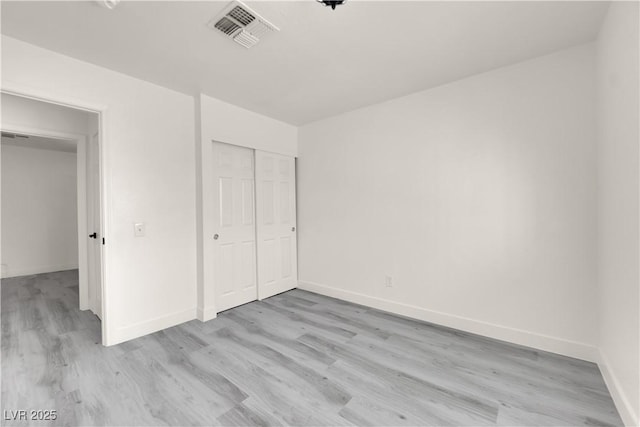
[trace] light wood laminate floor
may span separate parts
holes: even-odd
[[[485,425],[622,425],[596,364],[547,353],[420,322],[300,290],[295,290],[224,312],[218,318],[203,324],[197,320],[106,349],[100,343],[100,321],[90,313],[78,311],[77,271],[70,271],[2,280],[2,410],[56,409],[59,417],[54,423],[31,422],[35,425],[294,425],[306,426]],[[3,425],[26,425],[30,422],[3,420]]]

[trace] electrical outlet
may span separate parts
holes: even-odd
[[[386,275],[385,278],[385,287],[393,287],[393,280],[392,276]]]

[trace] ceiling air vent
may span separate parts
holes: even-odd
[[[237,43],[247,48],[251,47],[258,43],[262,37],[271,32],[280,31],[277,27],[262,17],[240,1],[233,1],[224,9],[220,15],[209,21],[208,26],[218,30],[234,40]]]
[[[8,138],[12,139],[19,138],[29,138],[29,136],[25,135],[18,134],[14,133],[6,132],[1,132],[1,136],[4,138]]]
[[[229,19],[223,16],[219,21],[215,23],[215,28],[221,31],[227,35],[232,35],[241,30],[241,27]]]
[[[242,30],[234,36],[234,41],[247,48],[251,47],[258,43],[260,39],[254,36],[246,30]]]
[[[255,20],[255,16],[248,11],[244,9],[240,6],[236,6],[227,14],[243,25],[247,26],[248,25]]]

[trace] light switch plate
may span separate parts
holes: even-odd
[[[135,223],[134,226],[134,235],[137,237],[141,237],[145,236],[145,224],[143,223]]]

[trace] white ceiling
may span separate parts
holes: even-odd
[[[506,2],[350,1],[333,11],[311,0],[278,2],[266,1],[248,2],[249,6],[281,28],[281,32],[267,36],[249,51],[205,26],[208,21],[226,6],[228,2],[124,1],[114,10],[105,9],[92,2],[58,2],[2,1],[2,33],[80,59],[190,94],[203,93],[277,119],[298,125],[456,80],[461,78],[593,40],[596,35],[609,3],[588,1],[546,2]]]
[[[28,148],[41,149],[66,152],[72,153],[76,153],[77,149],[77,145],[76,141],[41,137],[35,136],[28,136],[28,138],[17,137],[15,138],[9,138],[2,135],[1,140],[2,145],[16,146]]]

